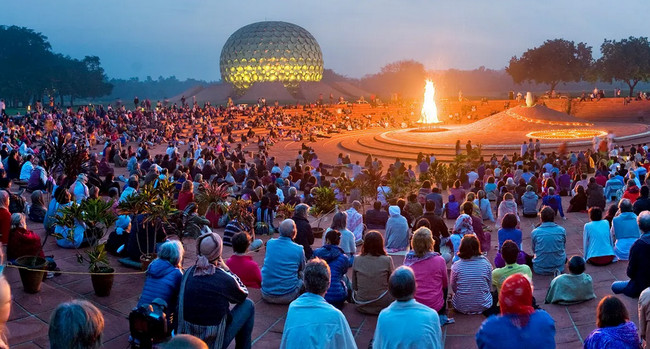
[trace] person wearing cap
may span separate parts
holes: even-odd
[[[302,246],[293,242],[297,232],[296,223],[291,219],[286,219],[279,224],[279,237],[268,241],[266,248],[266,253],[263,266],[261,271],[262,275],[262,286],[261,290],[262,298],[269,303],[280,304],[288,304],[297,298],[303,285],[303,272],[305,265],[305,254]]]
[[[193,335],[204,341],[211,348],[219,348],[226,347],[235,339],[236,348],[251,348],[251,336],[254,324],[254,304],[248,297],[248,290],[237,276],[231,272],[222,258],[222,239],[217,233],[207,233],[197,239],[197,259],[196,264],[188,269],[183,276],[180,287],[178,311],[178,333]],[[231,310],[229,304],[236,304]]]

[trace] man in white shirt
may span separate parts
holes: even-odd
[[[291,303],[289,307],[280,346],[281,349],[296,348],[306,348],[337,349],[341,348],[356,349],[357,346],[349,325],[343,313],[327,302],[323,298],[329,287],[331,274],[328,264],[320,258],[314,258],[306,266],[304,272],[304,284],[306,292]]]
[[[406,348],[418,349],[423,348],[436,349],[443,348],[440,321],[437,312],[431,308],[418,302],[414,298],[416,287],[415,277],[412,268],[402,266],[394,271],[389,279],[389,292],[396,300],[381,311],[378,318],[373,340],[373,349]]]

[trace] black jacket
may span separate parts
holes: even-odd
[[[646,267],[650,264],[650,233],[644,233],[639,239],[635,241],[630,250],[628,266],[627,267],[627,276],[631,279],[623,292],[626,295],[633,298],[638,298],[641,292],[646,288],[650,286],[650,268]]]
[[[633,206],[633,210],[634,212],[637,216],[642,212],[648,210],[650,211],[650,198],[647,198],[639,197],[635,202]]]
[[[295,243],[303,246],[305,257],[307,260],[312,257],[313,253],[311,246],[314,242],[314,238],[311,225],[307,219],[301,216],[294,215],[291,219],[295,221],[297,231],[296,236],[294,240]]]

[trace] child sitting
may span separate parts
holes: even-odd
[[[239,277],[246,287],[255,288],[261,288],[261,272],[259,266],[252,258],[252,257],[246,254],[250,245],[250,236],[245,232],[239,232],[232,237],[231,241],[234,254],[226,261],[226,264],[231,271]]]
[[[585,260],[579,256],[573,256],[567,264],[570,274],[559,275],[552,280],[545,299],[545,303],[554,303],[564,305],[568,305],[580,303],[595,298],[592,279],[590,275],[584,273],[585,269]]]

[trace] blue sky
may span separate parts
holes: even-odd
[[[444,1],[424,0],[326,1],[296,0],[259,1],[199,0],[111,0],[107,1],[77,0],[0,0],[0,24],[28,27],[47,35],[54,51],[80,58],[86,55],[98,55],[108,75],[116,78],[171,76],[211,80],[219,79],[219,58],[222,46],[231,34],[244,25],[263,20],[280,20],[297,24],[310,31],[321,45],[326,67],[348,76],[357,77],[376,72],[385,64],[404,59],[414,59],[424,63],[428,69],[473,69],[481,66],[498,69],[503,68],[511,57],[541,44],[547,39],[559,38],[587,42],[597,57],[604,38],[619,40],[631,36],[650,36],[650,27],[647,23],[648,2],[638,0],[628,0],[623,7],[619,1],[565,1],[557,0],[535,1],[490,1],[468,0]]]

